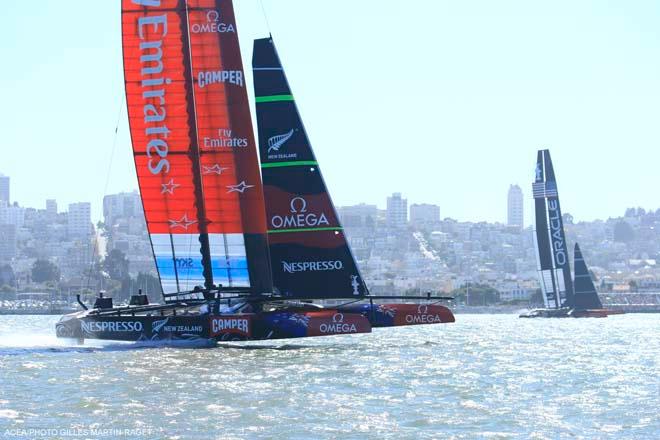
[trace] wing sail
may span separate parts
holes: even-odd
[[[135,164],[149,233],[164,294],[174,294],[202,286],[208,290],[221,286],[231,288],[248,288],[256,292],[269,291],[271,286],[262,190],[232,3],[228,0],[122,0],[122,25],[125,80]]]
[[[535,200],[536,242],[538,257],[540,283],[545,305],[549,308],[572,307],[573,303],[573,286],[561,211],[558,196],[557,186],[549,150],[540,150],[537,155],[536,175],[533,185],[533,196]]]

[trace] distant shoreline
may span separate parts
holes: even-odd
[[[7,310],[0,310],[0,316],[6,316],[4,315],[11,316],[30,315],[37,316],[41,315],[45,316],[62,315],[74,312],[72,310],[65,310],[43,311],[37,311],[31,310],[27,311]]]

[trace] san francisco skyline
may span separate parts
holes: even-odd
[[[251,94],[251,39],[273,33],[302,115],[336,205],[377,202],[381,207],[392,192],[402,192],[410,202],[440,204],[443,214],[461,220],[505,221],[505,198],[509,184],[519,184],[525,193],[525,224],[530,218],[531,185],[537,148],[551,148],[564,210],[582,221],[621,215],[629,206],[657,209],[655,164],[660,157],[656,124],[660,94],[658,52],[660,45],[655,30],[660,6],[649,1],[621,7],[593,2],[540,5],[512,1],[505,6],[476,1],[468,5],[420,1],[408,2],[405,9],[393,2],[345,2],[264,1],[267,25],[257,0],[242,0],[236,4],[248,89]],[[66,10],[48,2],[8,5],[0,35],[0,53],[8,67],[1,72],[3,139],[0,172],[12,177],[12,198],[27,206],[41,206],[46,198],[55,198],[63,206],[71,202],[92,201],[97,219],[103,195],[136,189],[123,93],[119,13],[114,2],[99,2],[91,15],[87,3],[73,1]]]

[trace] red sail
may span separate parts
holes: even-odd
[[[260,175],[243,69],[232,2],[228,0],[188,0],[188,14],[192,71],[197,122],[198,143],[200,148],[206,210],[210,233],[266,233],[263,193],[260,182]],[[252,215],[241,216],[242,210]]]
[[[230,0],[122,0],[122,15],[125,82],[135,162],[148,228],[163,289],[167,293],[187,290],[199,285],[249,286],[256,274],[250,272],[246,247],[254,250],[253,237],[266,237],[263,194],[232,4]]]

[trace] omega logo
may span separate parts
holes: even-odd
[[[307,203],[305,199],[301,197],[296,197],[291,200],[290,205],[290,212],[293,213],[303,213],[307,212]],[[300,209],[296,209],[298,204]]]

